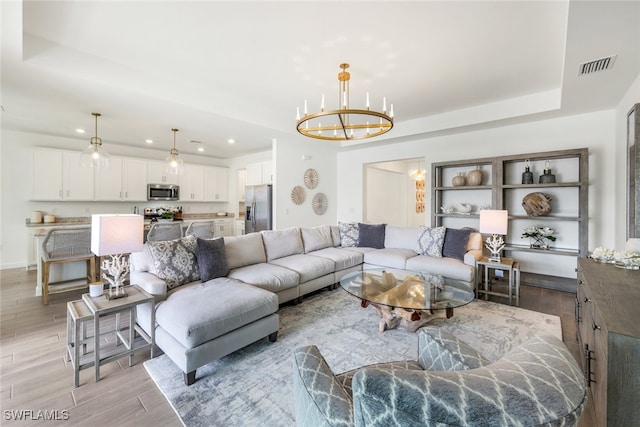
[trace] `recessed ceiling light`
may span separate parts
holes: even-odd
[[[146,138],[145,143],[150,144],[152,144],[154,141],[151,139],[147,139]]]
[[[235,142],[235,140],[233,139],[228,139],[228,143],[230,144],[234,144]]]
[[[80,134],[84,134],[86,132],[85,129],[80,128],[76,128],[78,129],[75,129],[75,132]]]
[[[198,147],[197,151],[200,152],[204,152],[204,148],[202,147]]]

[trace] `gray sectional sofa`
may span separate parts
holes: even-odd
[[[155,296],[155,308],[149,304],[138,308],[138,321],[145,330],[150,331],[151,310],[156,309],[156,344],[183,370],[186,384],[194,383],[197,368],[267,336],[274,342],[277,338],[279,305],[289,301],[300,302],[303,296],[320,289],[334,286],[348,272],[374,268],[397,268],[445,275],[467,283],[472,292],[475,288],[475,262],[482,254],[482,236],[470,230],[418,227],[409,228],[384,225],[371,226],[357,223],[340,223],[339,225],[264,231],[207,242],[192,236],[168,242],[147,242],[142,252],[132,254],[131,283],[136,284]],[[446,236],[452,236],[448,246]]]

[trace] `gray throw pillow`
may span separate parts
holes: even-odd
[[[210,239],[204,239],[198,238],[197,241],[197,251],[196,251],[201,281],[205,282],[212,279],[226,276],[229,271],[226,256],[224,238]]]
[[[422,255],[426,255],[437,258],[442,258],[442,250],[446,229],[445,227],[436,227],[432,228],[428,227],[420,227],[418,234],[418,246],[416,252]]]
[[[339,229],[340,233],[341,247],[355,247],[357,244],[359,236],[358,235],[359,229],[357,223],[348,223],[338,222]]]
[[[151,253],[157,276],[165,281],[169,289],[173,289],[183,284],[195,281],[200,279],[199,270],[196,255],[196,236],[188,236],[183,238],[167,241],[163,241],[149,242],[149,249]]]
[[[365,224],[359,223],[358,226],[359,234],[357,246],[360,247],[369,247],[377,249],[384,249],[385,234],[386,224]]]
[[[467,251],[466,249],[470,234],[474,231],[470,228],[456,229],[446,228],[446,230],[442,252],[442,256],[457,259],[464,262],[464,256]]]

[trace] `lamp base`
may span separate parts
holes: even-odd
[[[501,262],[501,257],[499,253],[493,253],[489,256],[488,260],[491,262]]]
[[[128,295],[125,290],[122,286],[118,290],[110,288],[108,292],[104,294],[106,298],[108,300],[120,299],[119,298],[127,297]]]

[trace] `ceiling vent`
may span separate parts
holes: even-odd
[[[611,56],[595,60],[580,64],[579,69],[579,75],[584,75],[606,70],[611,68],[614,64],[617,55],[613,55]]]

